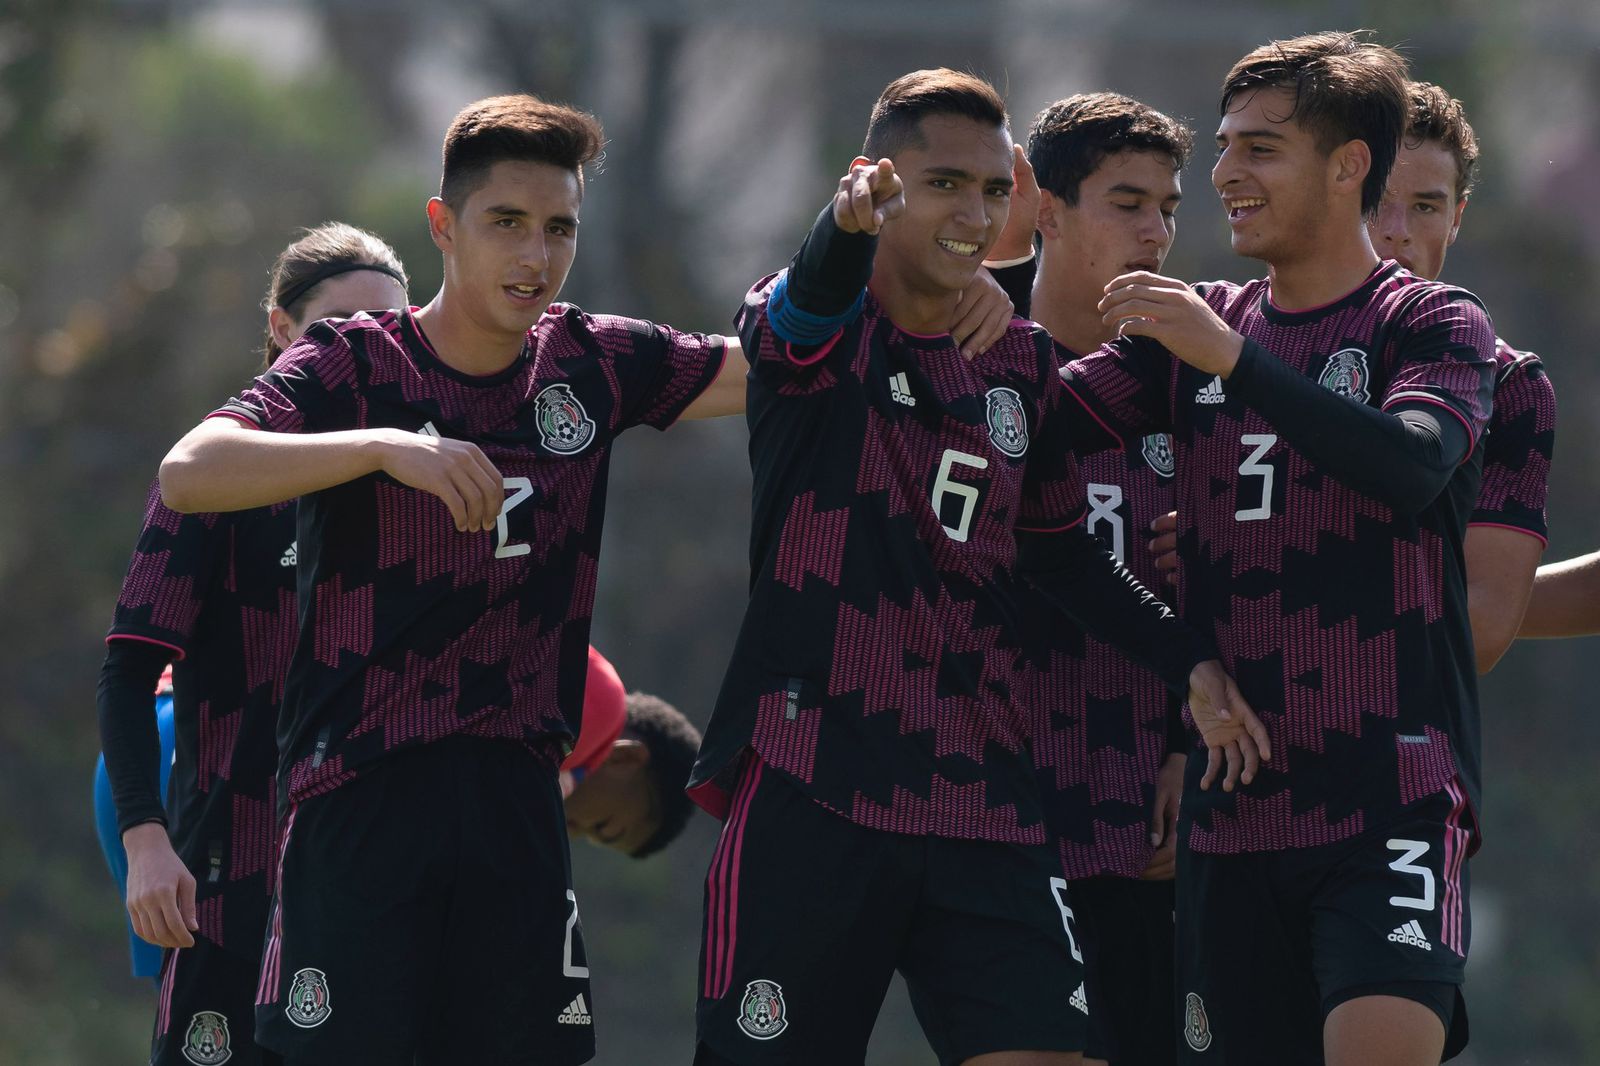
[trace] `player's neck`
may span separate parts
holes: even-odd
[[[941,293],[919,290],[908,284],[905,278],[893,270],[884,268],[880,259],[869,282],[869,290],[895,325],[908,332],[926,335],[936,335],[948,333],[954,323],[955,311],[960,299],[960,292]]]
[[[1060,276],[1061,272],[1050,265],[1057,261],[1048,257],[1042,259],[1033,290],[1032,319],[1047,330],[1057,343],[1077,354],[1088,354],[1115,338],[1115,330],[1107,327],[1096,304],[1102,292],[1084,293],[1080,286]]]
[[[1270,299],[1275,307],[1287,311],[1309,310],[1335,302],[1358,288],[1372,273],[1381,261],[1371,244],[1364,226],[1358,223],[1353,230],[1335,239],[1312,240],[1298,246],[1292,260],[1269,262]]]
[[[509,335],[500,330],[485,328],[473,320],[456,301],[449,299],[445,288],[441,288],[434,298],[414,316],[439,360],[452,369],[470,376],[490,376],[503,371],[518,359],[526,342],[525,334]]]

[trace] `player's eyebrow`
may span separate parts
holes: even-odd
[[[1141,197],[1149,197],[1153,195],[1150,189],[1126,183],[1119,183],[1109,188],[1108,193],[1114,195],[1129,195]],[[1181,202],[1182,196],[1181,192],[1175,192],[1164,198],[1162,202]]]
[[[943,177],[961,181],[971,181],[976,180],[971,173],[959,168],[945,167],[926,167],[923,171],[924,176]],[[986,184],[1002,186],[1009,189],[1014,185],[1014,180],[1008,175],[1003,177],[998,175],[987,180]]]
[[[531,217],[531,213],[525,209],[509,205],[491,205],[484,208],[484,213],[494,216],[503,217],[508,217],[521,220]],[[549,221],[571,228],[576,228],[579,224],[579,220],[573,216],[561,214],[550,216]]]
[[[1248,140],[1253,139],[1282,141],[1286,140],[1284,135],[1275,131],[1263,128],[1240,130],[1233,134],[1233,138],[1237,140]],[[1218,130],[1216,134],[1216,140],[1219,145],[1225,143],[1228,138],[1224,131]]]
[[[1441,189],[1431,189],[1417,192],[1413,195],[1415,199],[1432,201],[1447,202],[1449,198],[1448,192]]]

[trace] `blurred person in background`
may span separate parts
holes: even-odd
[[[278,1057],[256,1045],[253,1036],[254,999],[275,866],[277,749],[275,733],[284,677],[296,631],[296,527],[293,501],[225,514],[178,514],[163,505],[153,485],[140,535],[115,612],[99,684],[97,706],[107,788],[126,861],[126,903],[133,930],[142,941],[164,948],[151,1062],[160,1066],[200,1063],[276,1063]],[[374,235],[339,222],[307,230],[278,256],[263,306],[267,315],[265,355],[268,365],[314,321],[406,305],[406,273],[393,249]],[[171,662],[174,747],[164,754],[158,730],[157,681]],[[160,777],[170,765],[170,793],[163,805]]]

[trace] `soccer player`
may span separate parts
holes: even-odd
[[[557,778],[558,765],[578,730],[611,444],[625,429],[741,410],[744,359],[720,337],[687,334],[638,320],[591,315],[556,300],[575,256],[585,168],[599,156],[603,133],[592,115],[518,94],[477,101],[456,116],[445,137],[440,195],[427,203],[430,233],[444,260],[444,285],[425,308],[314,326],[255,383],[178,443],[162,466],[162,495],[178,510],[233,510],[299,497],[299,636],[289,669],[279,730],[280,792],[287,804],[274,906],[257,995],[257,1038],[293,1063],[583,1062],[594,1054],[592,1007]]]
[[[641,859],[662,850],[682,833],[693,807],[682,786],[689,776],[700,742],[699,732],[680,711],[659,697],[640,692],[626,693],[614,668],[591,647],[582,726],[576,745],[562,765],[561,779],[568,833]]]
[[[1489,672],[1515,638],[1527,608],[1537,566],[1549,538],[1545,507],[1555,432],[1556,405],[1554,391],[1537,354],[1517,351],[1497,336],[1493,410],[1484,441],[1482,482],[1464,543],[1469,607],[1479,673]],[[1411,83],[1406,137],[1387,184],[1384,200],[1369,228],[1376,251],[1425,279],[1436,280],[1459,230],[1474,179],[1479,147],[1462,105],[1437,85]]]
[[[1460,548],[1480,481],[1475,447],[1487,421],[1493,377],[1494,332],[1479,302],[1466,292],[1416,278],[1374,252],[1364,221],[1377,210],[1407,121],[1406,66],[1395,53],[1347,33],[1326,33],[1267,44],[1239,60],[1224,80],[1213,182],[1227,212],[1235,252],[1267,263],[1266,280],[1196,286],[1141,271],[1114,280],[1101,306],[1124,338],[1068,366],[1068,390],[1093,413],[1103,444],[1123,445],[1153,431],[1174,433],[1184,618],[1212,635],[1274,738],[1274,762],[1237,791],[1199,790],[1191,758],[1183,804],[1177,881],[1181,1052],[1186,1062],[1433,1064],[1465,1042],[1465,1010],[1459,994],[1468,942],[1466,858],[1475,845],[1479,771],[1476,682]]]
[[[1040,597],[1025,598],[1022,632],[1029,652],[1028,697],[1045,814],[1069,881],[1089,1009],[1086,1060],[1129,1066],[1175,1061],[1173,890],[1177,810],[1188,743],[1176,698],[1157,676],[1102,642],[1055,621]],[[1033,118],[1026,154],[1040,189],[1037,226],[1042,239],[1035,281],[1031,263],[995,272],[1032,282],[1032,293],[1021,293],[1006,279],[1019,310],[1049,331],[1067,360],[1093,351],[1117,336],[1097,306],[1109,282],[1138,269],[1159,273],[1174,240],[1181,171],[1193,146],[1193,132],[1168,116],[1124,95],[1101,91],[1056,101]],[[1135,439],[1129,448],[1085,455],[1078,461],[1088,488],[1086,527],[1150,589],[1162,587],[1143,533],[1173,506],[1174,453],[1168,433]],[[1004,260],[1026,249],[996,248]]]
[[[1210,741],[1228,749],[1228,785],[1255,767],[1245,727],[1258,726],[1207,649],[1082,530],[1082,488],[1069,448],[1056,349],[1045,332],[1020,319],[985,357],[967,364],[948,334],[954,306],[1007,221],[1014,155],[1003,101],[986,81],[950,70],[925,70],[896,79],[876,102],[864,147],[789,267],[753,288],[737,321],[751,367],[748,417],[755,479],[751,600],[690,787],[699,801],[727,819],[708,877],[696,1063],[859,1064],[890,978],[898,968],[939,1061],[986,1066],[1078,1062],[1084,1018],[1067,886],[1045,833],[1013,671],[1019,571],[1096,632],[1136,652],[1196,705]]]
[[[283,679],[295,633],[296,513],[290,503],[222,514],[179,515],[163,505],[153,485],[138,542],[116,608],[98,691],[98,713],[106,773],[127,861],[126,902],[133,929],[142,940],[165,948],[151,1059],[155,1064],[278,1062],[252,1039],[255,990],[271,892],[276,828],[274,778],[277,756],[274,734]],[[371,234],[339,222],[311,229],[281,252],[272,269],[267,297],[267,357],[273,357],[316,320],[406,304],[406,273],[391,247]],[[163,806],[160,783],[163,766],[156,714],[157,682],[172,661],[175,745],[168,802]]]

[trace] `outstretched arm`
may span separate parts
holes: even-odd
[[[1559,638],[1600,634],[1600,551],[1586,555],[1542,566],[1536,572],[1531,597],[1518,634],[1522,638]]]

